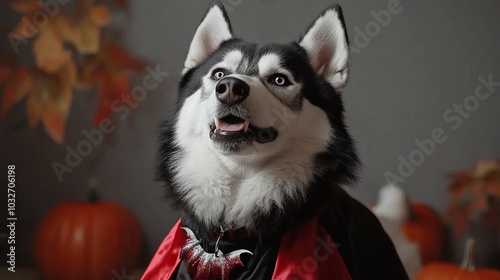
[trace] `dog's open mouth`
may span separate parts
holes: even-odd
[[[210,130],[210,138],[213,140],[225,141],[236,140],[250,140],[251,134],[250,123],[249,121],[233,115],[229,115],[221,118],[215,118]]]
[[[216,133],[228,136],[232,136],[241,135],[245,134],[249,128],[249,120],[245,120],[234,115],[230,115],[220,119],[215,117],[214,124],[216,129]]]
[[[234,142],[239,141],[250,143],[254,140],[260,143],[265,143],[273,141],[277,137],[278,133],[275,128],[258,128],[251,125],[249,119],[244,119],[234,115],[228,115],[221,118],[214,118],[214,122],[210,127],[210,139],[214,141]]]

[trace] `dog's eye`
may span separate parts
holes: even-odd
[[[291,85],[291,83],[287,77],[286,75],[278,73],[273,75],[268,78],[268,82],[271,84],[279,86],[287,86]]]
[[[222,78],[226,75],[226,70],[221,68],[219,68],[215,69],[212,73],[212,79],[216,80],[220,80]]]

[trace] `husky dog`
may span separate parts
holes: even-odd
[[[154,258],[143,279],[408,279],[391,242],[372,213],[346,193],[341,187],[355,183],[358,156],[344,121],[344,109],[341,96],[349,75],[349,43],[340,6],[329,7],[314,22],[299,42],[261,45],[235,38],[223,6],[217,2],[210,8],[195,33],[184,64],[174,116],[162,128],[158,166],[159,179],[166,183],[169,198],[181,213],[182,219],[171,233]],[[165,251],[175,260],[175,265],[166,265],[173,260],[165,259]],[[338,254],[338,260],[327,260],[328,256]]]

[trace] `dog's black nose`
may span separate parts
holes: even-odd
[[[222,102],[228,105],[240,103],[248,97],[250,88],[248,84],[241,80],[237,78],[233,77],[228,77],[221,79],[218,83],[216,87],[216,94],[218,99]]]

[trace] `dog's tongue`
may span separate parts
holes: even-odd
[[[216,119],[217,124],[216,125],[219,130],[234,132],[240,131],[244,131],[245,129],[245,122],[238,123],[232,124],[225,122],[219,119]]]

